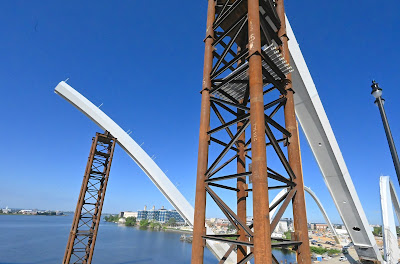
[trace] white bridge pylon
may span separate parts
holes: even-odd
[[[398,242],[395,221],[394,215],[393,208],[394,207],[398,221],[400,222],[400,206],[398,197],[393,184],[389,176],[380,176],[380,194],[381,198],[382,220],[383,223],[382,227],[382,231],[384,247],[384,259],[388,264],[397,263],[400,257],[399,252]]]

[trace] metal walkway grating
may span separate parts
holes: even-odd
[[[240,66],[220,81],[221,83],[225,81],[230,80],[219,89],[210,93],[217,96],[218,98],[230,101],[224,94],[218,91],[221,90],[232,97],[236,100],[239,101],[243,99],[245,94],[248,83],[248,62],[246,62]],[[281,72],[277,72],[272,69],[265,60],[262,61],[262,65],[273,78],[277,81],[283,81],[278,75],[284,74],[285,76],[289,73],[293,71],[292,67],[289,64],[283,57],[279,51],[274,44],[270,44],[272,45],[262,47],[265,55],[266,54],[270,60],[277,68]]]

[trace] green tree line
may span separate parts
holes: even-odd
[[[117,222],[119,220],[119,216],[117,215],[108,215],[110,216],[105,216],[104,219],[105,221],[110,222]]]
[[[341,253],[341,251],[336,249],[327,249],[322,247],[318,247],[310,246],[310,248],[311,252],[321,255],[327,252],[327,253],[331,255],[332,254],[336,254]]]

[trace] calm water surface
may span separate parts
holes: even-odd
[[[66,244],[72,221],[72,216],[32,216],[10,215],[0,215],[0,264],[54,264],[61,263],[64,253]],[[152,231],[120,226],[112,223],[102,222],[100,226],[93,261],[94,264],[153,264],[190,263],[191,249],[191,244],[180,242],[180,233]],[[275,250],[274,253],[278,260],[282,260],[287,259],[288,263],[295,261],[294,254],[287,252]],[[210,251],[206,250],[204,264],[218,263]]]

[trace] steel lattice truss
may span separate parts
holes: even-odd
[[[93,141],[86,169],[72,226],[64,257],[63,263],[89,264],[91,263],[97,235],[108,179],[116,140],[107,132],[104,134],[97,133]]]
[[[253,257],[252,249],[249,253],[246,248],[253,247],[253,224],[247,225],[245,219],[239,217],[224,201],[218,193],[222,189],[233,191],[234,195],[240,191],[237,187],[233,187],[226,183],[233,179],[243,180],[247,187],[251,180],[251,149],[251,138],[247,137],[244,142],[240,138],[242,134],[251,135],[251,133],[244,133],[250,124],[249,68],[248,59],[255,54],[249,54],[248,43],[248,20],[247,1],[241,0],[217,0],[215,10],[213,46],[213,64],[210,76],[211,82],[210,97],[211,119],[216,118],[219,124],[211,127],[208,131],[210,146],[217,145],[223,148],[215,158],[209,158],[209,165],[205,175],[205,190],[237,230],[236,234],[206,235],[202,238],[228,243],[231,246],[219,263],[224,263],[227,258],[232,251],[242,251],[244,257],[237,263],[245,263]],[[262,70],[264,86],[264,97],[265,133],[267,140],[267,151],[270,147],[276,154],[280,163],[277,169],[268,166],[268,190],[288,188],[286,195],[273,204],[269,210],[280,207],[270,225],[270,231],[274,230],[290,202],[296,193],[294,180],[296,176],[289,164],[284,148],[290,141],[291,134],[285,127],[282,110],[285,106],[287,90],[285,89],[288,82],[286,75],[293,71],[278,49],[282,43],[277,33],[281,25],[275,7],[275,3],[271,0],[259,0],[262,53]],[[234,161],[249,165],[245,172],[226,174]],[[292,246],[296,248],[302,242],[292,240],[278,239],[278,243],[272,243],[272,247],[283,247]],[[239,145],[244,145],[244,154],[241,161]],[[239,231],[244,231],[246,239],[239,239]],[[247,196],[253,189],[248,187],[245,191]],[[225,135],[221,135],[221,131],[226,131]]]

